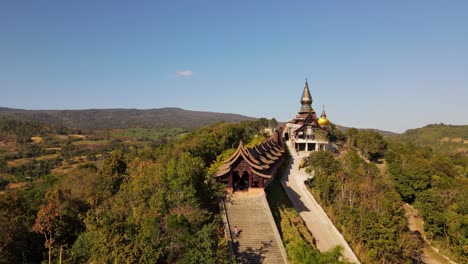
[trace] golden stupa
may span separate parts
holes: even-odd
[[[324,108],[323,109],[321,116],[317,121],[318,125],[323,126],[328,125],[329,123],[329,121],[326,115]]]

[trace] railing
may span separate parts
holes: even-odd
[[[289,263],[286,251],[277,227],[267,200],[265,192],[262,192],[262,196],[263,204],[267,212],[268,218],[272,227],[274,235],[275,236],[278,243],[279,248],[284,261],[284,263]]]
[[[219,203],[220,207],[221,215],[224,227],[225,237],[227,241],[230,256],[234,258],[237,264],[237,257],[234,250],[233,244],[233,240],[230,225],[225,203],[225,198],[223,197]]]

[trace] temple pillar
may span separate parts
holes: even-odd
[[[317,143],[315,145],[315,151],[318,151],[319,149],[319,145],[321,144]]]
[[[233,174],[231,171],[228,177],[228,187],[232,188],[234,187],[233,184]]]

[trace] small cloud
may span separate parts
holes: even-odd
[[[178,76],[189,77],[193,75],[193,74],[192,70],[185,70],[181,71],[178,71],[176,72]]]

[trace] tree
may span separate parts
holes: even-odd
[[[349,128],[345,130],[345,135],[348,145],[348,146],[355,147],[356,145],[356,139],[359,132],[358,131],[356,128]]]
[[[81,232],[83,228],[81,222],[77,217],[77,213],[82,212],[80,203],[70,198],[70,191],[64,191],[54,188],[46,194],[47,200],[46,204],[40,206],[35,222],[32,228],[33,231],[42,234],[44,237],[44,245],[48,250],[48,262],[51,263],[52,259],[52,250],[57,246],[62,246],[66,244],[72,244],[76,238],[79,232]]]
[[[269,122],[269,127],[273,129],[275,129],[278,125],[278,123],[276,119],[274,118],[272,118]]]
[[[124,156],[122,150],[117,150],[112,152],[110,157],[105,160],[103,164],[98,171],[100,175],[104,176],[103,188],[108,196],[115,194],[119,190],[120,186],[126,177],[127,164],[126,164]]]
[[[62,233],[63,225],[61,218],[61,214],[59,210],[59,206],[56,202],[58,201],[49,200],[46,204],[41,207],[37,215],[37,217],[32,230],[43,235],[45,240],[45,246],[48,250],[48,263],[50,264],[52,261],[52,250],[55,246],[57,238]]]
[[[61,154],[65,159],[69,159],[73,157],[75,154],[76,149],[71,140],[67,140],[61,147]]]
[[[387,146],[387,142],[383,138],[381,134],[375,131],[369,130],[362,130],[358,132],[356,143],[356,146],[362,153],[366,158],[374,160],[380,156],[382,156]]]

